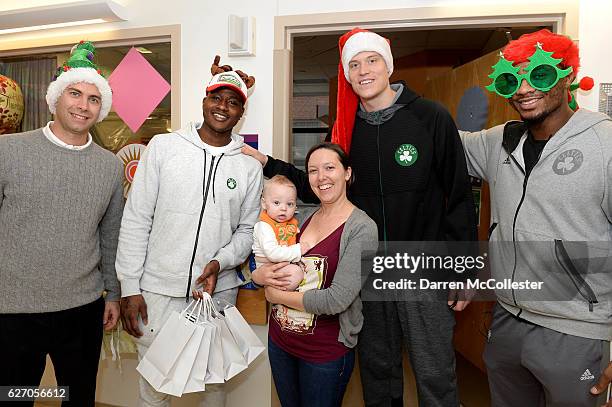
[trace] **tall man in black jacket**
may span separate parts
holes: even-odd
[[[476,241],[475,210],[462,146],[453,120],[444,108],[415,94],[402,82],[390,84],[389,77],[393,70],[393,59],[388,41],[375,33],[356,28],[341,37],[339,42],[342,59],[339,65],[337,118],[331,139],[350,153],[355,180],[350,189],[350,200],[377,222],[380,241]],[[452,340],[455,321],[452,309],[443,301],[403,301],[389,302],[365,301],[363,306],[364,322],[359,339],[359,356],[365,403],[369,406],[403,406],[402,344],[407,348],[417,384],[419,405],[425,407],[454,407],[459,405]],[[316,202],[305,174],[291,165],[250,150],[244,152],[256,156],[264,165],[264,175],[285,174],[296,184],[300,198],[306,202]],[[455,310],[462,310],[468,303],[464,301],[450,301]]]

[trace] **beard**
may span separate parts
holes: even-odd
[[[528,126],[532,126],[537,125],[541,123],[548,117],[551,112],[545,111],[544,111],[534,117],[528,118],[523,117],[521,116],[522,121]]]
[[[526,117],[523,116],[521,110],[512,101],[512,107],[518,112],[521,117],[521,120],[525,122],[528,126],[533,125],[538,125],[545,121],[549,117],[561,109],[563,105],[567,103],[565,96],[566,92],[559,82],[554,88],[545,93],[543,99],[544,105],[541,111],[537,112],[533,115]]]

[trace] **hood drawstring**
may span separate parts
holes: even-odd
[[[186,294],[186,302],[189,302],[190,293],[191,289],[192,272],[198,245],[199,236],[206,205],[208,193],[213,173],[213,168],[215,165],[215,157],[212,155],[212,159],[208,177],[208,181],[206,178],[206,151],[202,150],[204,154],[203,179],[202,189],[203,199],[199,220],[195,238],[194,246],[191,260],[189,268],[189,273],[187,289]]]
[[[212,180],[213,202],[214,203],[216,203],[215,198],[215,182],[217,170],[222,157],[223,157],[225,153],[222,153],[219,157],[219,158],[215,167]]]

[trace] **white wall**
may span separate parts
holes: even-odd
[[[581,59],[581,66],[578,77],[589,76],[595,80],[595,87],[589,92],[578,91],[578,102],[581,107],[597,111],[599,102],[599,83],[612,83],[612,49],[609,42],[612,37],[612,26],[610,18],[612,17],[612,3],[606,0],[581,0],[579,4],[580,8],[579,27],[579,44]]]

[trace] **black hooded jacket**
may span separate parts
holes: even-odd
[[[455,125],[450,115],[441,105],[418,96],[404,85],[404,89],[395,104],[403,106],[396,111],[390,119],[380,124],[372,125],[358,115],[355,122],[349,156],[355,179],[349,190],[349,199],[358,207],[366,212],[377,223],[380,241],[473,241],[477,240],[475,208],[462,145]],[[319,203],[310,187],[307,175],[292,165],[269,157],[263,173],[268,177],[278,174],[286,175],[296,186],[299,198],[304,202]],[[407,150],[410,157],[402,157],[402,150]],[[402,161],[411,165],[401,165]]]

